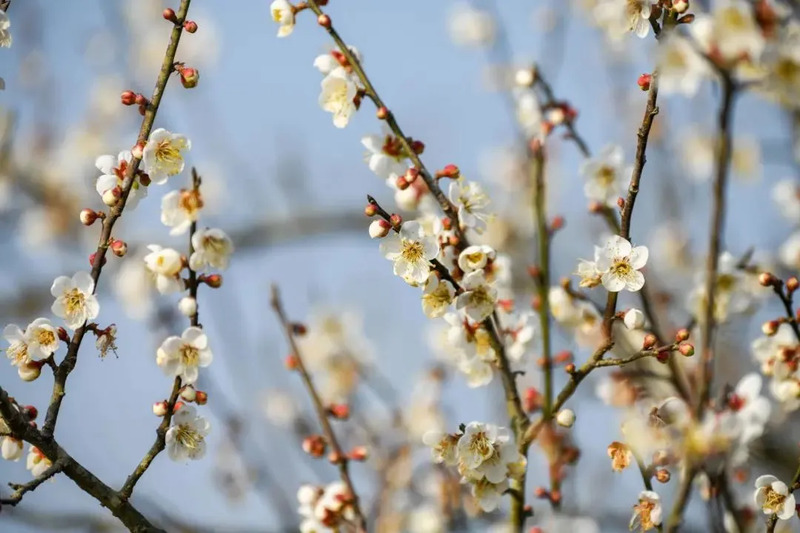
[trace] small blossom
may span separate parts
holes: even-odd
[[[395,274],[401,277],[409,284],[416,285],[424,283],[428,278],[430,270],[430,261],[436,258],[439,253],[439,246],[435,238],[425,234],[420,224],[414,220],[403,224],[399,233],[392,233],[382,240],[379,248],[386,259],[393,261]]]
[[[368,229],[369,234],[372,239],[378,238],[382,238],[388,235],[391,230],[391,225],[386,220],[382,219],[376,219],[371,222]]]
[[[178,304],[179,311],[186,317],[190,317],[194,316],[197,312],[198,307],[196,299],[191,297],[192,296],[188,296],[181,299]]]
[[[436,431],[428,431],[423,436],[423,443],[427,446],[431,447],[432,458],[435,463],[443,463],[449,466],[455,466],[457,463],[457,445],[460,438],[460,434],[449,434]]]
[[[533,322],[533,313],[529,311],[527,312],[502,314],[503,318],[502,323],[503,324],[502,331],[509,340],[506,345],[506,353],[509,359],[517,362],[521,361],[535,335],[535,328]]]
[[[471,228],[480,234],[485,230],[489,216],[485,210],[489,203],[489,199],[479,184],[475,182],[469,182],[461,180],[457,180],[452,182],[449,189],[449,199],[457,206],[459,223],[466,228]]]
[[[657,63],[659,90],[667,94],[672,93],[680,93],[686,96],[693,96],[697,91],[701,83],[708,75],[708,65],[695,49],[692,43],[687,39],[673,32],[668,34],[658,48],[658,56]]]
[[[382,134],[365,136],[361,140],[363,146],[367,149],[364,158],[371,171],[381,178],[386,179],[395,179],[405,173],[407,167],[406,160],[408,156],[401,142],[384,123]]]
[[[466,248],[459,254],[458,261],[458,266],[463,272],[468,273],[476,270],[480,270],[485,268],[488,262],[495,259],[496,253],[494,249],[487,245],[473,245]]]
[[[583,288],[593,288],[601,284],[603,272],[599,270],[596,261],[581,260],[578,265],[576,275],[580,276],[579,286]]]
[[[197,414],[194,406],[183,405],[173,417],[171,426],[167,432],[165,440],[168,454],[171,459],[175,461],[195,460],[200,459],[204,456],[206,448],[205,438],[211,429],[208,421]]]
[[[0,10],[0,47],[9,48],[12,44],[13,40],[12,36],[10,32],[10,21],[8,16],[5,11]]]
[[[110,351],[116,354],[117,346],[116,347],[117,330],[116,326],[113,324],[98,334],[96,340],[96,347],[99,353],[102,358],[106,357],[109,351]]]
[[[619,236],[613,236],[606,242],[605,246],[598,255],[597,261],[598,269],[603,272],[601,280],[604,287],[611,292],[618,292],[625,289],[634,293],[643,287],[645,280],[643,275],[639,270],[645,266],[648,258],[648,250],[645,246],[632,247],[630,242]]]
[[[184,285],[180,277],[180,273],[183,268],[183,262],[180,254],[172,248],[163,248],[157,245],[147,245],[150,252],[144,258],[145,263],[149,271],[155,274],[156,282],[156,287],[161,294],[166,294],[183,291]]]
[[[181,235],[187,232],[190,228],[192,223],[197,221],[200,209],[203,207],[203,200],[198,191],[181,189],[183,190],[168,192],[162,199],[161,206],[161,222],[165,225],[172,228],[169,235]]]
[[[189,265],[192,270],[198,271],[202,271],[209,267],[221,270],[227,269],[231,255],[233,251],[233,244],[231,240],[223,230],[214,228],[198,230],[193,234],[191,239],[194,250],[189,260]]]
[[[193,326],[186,329],[180,337],[176,336],[168,337],[161,345],[157,351],[157,363],[167,375],[180,376],[185,384],[191,384],[197,380],[199,367],[207,367],[212,362],[213,356],[208,346],[208,339],[201,328]]]
[[[39,477],[53,464],[36,446],[31,446],[26,461],[26,468],[31,471],[32,477]]]
[[[456,45],[470,47],[479,47],[491,44],[495,37],[496,30],[494,18],[487,12],[476,8],[467,3],[460,3],[455,6],[448,19],[448,31],[452,40]]]
[[[455,297],[455,290],[450,282],[439,279],[435,273],[430,273],[424,287],[422,298],[422,305],[424,313],[430,318],[436,318],[444,316],[453,301]]]
[[[285,37],[289,35],[293,32],[295,24],[295,14],[293,6],[287,0],[274,0],[270,6],[270,10],[273,20],[280,25],[277,34],[278,37]]]
[[[633,458],[632,452],[628,446],[621,442],[615,441],[610,444],[607,449],[607,452],[612,461],[612,470],[616,472],[620,472],[629,466]]]
[[[475,469],[494,454],[494,442],[497,437],[497,427],[489,424],[485,424],[477,422],[472,422],[466,425],[463,435],[459,439],[457,445],[457,450],[459,461],[466,469]]]
[[[339,67],[330,72],[321,82],[321,93],[319,97],[319,105],[326,111],[332,113],[334,126],[338,128],[343,128],[347,126],[351,117],[357,110],[354,100],[357,93],[357,86],[348,75],[344,68]]]
[[[794,517],[795,511],[795,499],[794,495],[789,493],[787,485],[772,475],[762,475],[756,479],[755,485],[756,489],[754,496],[756,506],[761,509],[765,515],[776,515],[779,520],[788,520]]]
[[[96,191],[101,197],[105,196],[107,192],[117,188],[121,191],[123,187],[125,177],[128,167],[131,163],[132,155],[130,151],[121,151],[116,158],[114,155],[104,155],[97,158],[95,164],[96,168],[104,174],[97,179],[96,186]],[[136,176],[131,186],[126,202],[125,208],[129,210],[134,209],[138,204],[141,198],[147,196],[148,189],[140,183],[139,177]]]
[[[10,461],[17,461],[23,456],[23,441],[17,439],[10,436],[0,436],[0,455],[4,459]]]
[[[633,308],[626,312],[624,316],[623,321],[626,327],[630,330],[639,330],[643,328],[645,323],[645,318],[643,312],[638,309]]]
[[[164,184],[169,177],[179,174],[183,171],[185,164],[182,152],[191,150],[191,141],[181,134],[174,134],[162,128],[158,128],[151,133],[143,151],[143,157],[144,170],[154,184]]]
[[[564,427],[569,428],[573,426],[576,419],[575,413],[570,409],[562,409],[557,413],[556,417],[556,421],[560,426]]]
[[[80,328],[88,320],[96,318],[99,313],[99,304],[93,293],[94,289],[94,281],[89,273],[80,270],[72,278],[61,276],[55,279],[51,287],[51,293],[56,299],[50,310],[57,316],[64,319],[66,326],[73,330]]]
[[[587,198],[613,207],[623,191],[623,175],[628,172],[624,165],[624,158],[622,148],[616,145],[608,145],[597,156],[586,161],[581,165],[580,172],[585,179],[584,192]]]
[[[33,361],[38,361],[49,358],[57,349],[59,344],[58,334],[56,329],[47,318],[38,318],[27,326],[25,333],[28,349],[28,357]]]
[[[629,525],[630,530],[637,529],[641,531],[646,531],[657,528],[662,522],[662,509],[659,496],[656,492],[646,490],[641,492],[639,496],[639,503],[634,506],[634,512]]]
[[[456,308],[463,309],[468,317],[475,322],[480,322],[490,316],[494,310],[497,299],[497,291],[490,285],[487,282],[483,271],[474,271],[465,275],[462,281],[461,286],[464,291],[456,299]]]

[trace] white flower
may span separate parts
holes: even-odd
[[[191,141],[181,134],[174,134],[162,128],[158,128],[151,133],[143,151],[143,158],[144,170],[154,184],[164,184],[169,177],[179,174],[183,171],[185,163],[182,152],[191,150]]]
[[[442,317],[448,310],[455,297],[455,290],[450,282],[440,279],[436,274],[432,272],[425,283],[422,298],[422,307],[425,314],[430,318],[435,318]]]
[[[196,299],[190,296],[186,296],[179,301],[178,306],[179,311],[186,317],[190,317],[194,316],[197,312],[198,306]]]
[[[321,82],[321,93],[319,97],[319,104],[322,109],[333,114],[333,124],[338,128],[342,128],[346,127],[351,117],[357,110],[354,100],[357,93],[357,87],[344,68],[340,67],[330,72]]]
[[[642,38],[647,36],[650,28],[649,19],[651,12],[651,1],[647,0],[600,0],[595,5],[592,14],[596,23],[605,29],[608,36],[612,41],[620,41],[627,33],[631,32]]]
[[[14,324],[8,324],[3,331],[3,335],[9,346],[5,351],[12,365],[19,367],[30,362],[29,349],[26,337],[23,330]]]
[[[735,413],[741,424],[741,438],[744,443],[748,443],[763,434],[764,427],[769,418],[771,409],[769,401],[764,397],[760,395],[762,384],[762,377],[754,372],[743,376],[728,399],[728,405]]]
[[[188,405],[183,405],[173,417],[171,426],[167,432],[165,438],[168,455],[173,461],[183,461],[187,459],[197,460],[204,456],[206,448],[205,438],[210,430],[210,424],[206,419],[196,414],[195,407]]]
[[[28,356],[31,360],[36,361],[46,359],[57,350],[59,343],[58,333],[55,327],[45,318],[37,318],[26,327],[25,336],[28,348]]]
[[[381,241],[380,250],[386,259],[393,261],[394,265],[393,269],[395,274],[401,277],[409,284],[416,285],[424,283],[428,278],[430,270],[430,261],[436,258],[439,253],[439,246],[435,238],[425,234],[420,224],[414,220],[403,224],[399,233],[392,233]]]
[[[529,89],[525,90],[514,90],[516,104],[515,115],[518,123],[528,138],[542,134],[542,120],[543,118],[540,103],[534,91]]]
[[[328,53],[317,56],[312,65],[319,70],[323,75],[327,75],[337,68],[349,66],[349,61],[345,55],[338,49],[333,49]],[[359,50],[354,46],[351,45],[347,48],[360,64],[362,61],[362,56]]]
[[[617,145],[608,145],[597,156],[587,160],[581,165],[580,172],[585,179],[584,192],[588,199],[597,201],[608,206],[615,206],[623,190],[623,174],[629,170],[624,167],[624,158],[622,148]]]
[[[53,464],[39,449],[34,446],[31,446],[26,461],[26,468],[31,471],[32,477],[39,477]]]
[[[533,340],[535,332],[535,328],[532,322],[534,314],[530,311],[519,313],[514,313],[502,314],[503,318],[503,322],[502,333],[511,341],[506,343],[506,354],[510,360],[519,362],[527,351],[529,343]]]
[[[763,33],[757,22],[750,4],[744,0],[717,0],[712,16],[699,14],[689,28],[691,34],[706,53],[713,51],[725,61],[732,62],[748,59],[754,61],[759,58],[765,46]]]
[[[172,228],[169,235],[181,235],[187,232],[190,228],[192,223],[197,221],[200,209],[204,206],[202,199],[197,191],[183,190],[168,192],[162,199],[161,206],[161,222],[165,225]]]
[[[96,186],[96,191],[102,198],[106,192],[117,187],[121,190],[123,186],[125,175],[132,158],[131,151],[121,151],[116,158],[112,155],[105,155],[99,156],[96,160],[95,165],[103,174],[97,179]],[[132,184],[126,201],[125,208],[129,210],[134,209],[138,204],[141,198],[146,197],[148,188],[141,185],[138,175],[134,180]]]
[[[57,316],[64,319],[66,326],[70,329],[75,330],[82,326],[86,321],[96,318],[99,313],[99,304],[93,293],[94,287],[94,281],[89,273],[80,270],[72,278],[61,276],[55,279],[51,287],[51,293],[56,299],[50,310]]]
[[[274,0],[270,6],[270,10],[273,20],[280,25],[277,35],[279,37],[285,37],[291,34],[295,25],[295,15],[293,6],[285,0]]]
[[[408,156],[400,141],[384,123],[382,127],[382,133],[364,136],[361,140],[363,146],[367,149],[364,158],[371,171],[381,178],[386,179],[395,179],[405,173],[407,168],[406,160]]]
[[[662,520],[662,509],[659,495],[652,491],[645,490],[640,493],[638,504],[634,506],[634,513],[631,519],[629,526],[631,530],[638,528],[642,531],[647,531],[655,528],[661,524]]]
[[[629,241],[619,236],[612,236],[607,242],[597,258],[598,269],[603,272],[602,277],[602,284],[609,292],[618,292],[624,289],[633,292],[640,290],[643,286],[645,281],[644,276],[639,270],[645,266],[648,258],[648,250],[645,246],[632,247]]]
[[[462,180],[452,181],[449,190],[449,199],[457,206],[459,222],[463,228],[473,228],[477,233],[481,234],[486,227],[489,216],[484,210],[489,203],[489,199],[479,184],[475,182],[469,182]]]
[[[490,458],[495,452],[494,445],[498,435],[498,430],[497,426],[476,422],[472,422],[466,425],[463,435],[459,439],[457,446],[457,450],[459,462],[466,469],[473,470],[480,466],[483,462]]]
[[[491,512],[496,509],[503,495],[508,488],[508,482],[505,480],[498,484],[491,483],[488,479],[483,479],[472,483],[471,488],[471,492],[484,512]]]
[[[704,59],[698,54],[691,42],[672,31],[658,47],[658,54],[657,65],[659,89],[666,94],[679,92],[685,96],[693,96],[697,91],[701,82],[708,74],[708,66]]]
[[[456,299],[456,308],[463,309],[468,317],[475,322],[481,322],[493,313],[497,299],[497,291],[490,285],[487,282],[483,271],[478,270],[469,273],[464,276],[461,283],[463,291]]]
[[[425,433],[422,440],[425,445],[431,447],[432,460],[436,463],[443,463],[449,466],[455,466],[457,463],[457,446],[460,435],[444,433],[436,430],[432,430]]]
[[[156,287],[161,294],[167,294],[177,292],[184,290],[184,285],[180,277],[180,273],[183,268],[183,262],[180,253],[173,249],[169,248],[163,248],[157,245],[147,245],[150,252],[144,258],[145,263],[149,271],[156,275]]]
[[[778,254],[781,262],[789,269],[800,269],[800,231],[794,233],[780,246]]]
[[[630,330],[634,330],[643,329],[645,322],[645,318],[643,312],[638,309],[633,308],[626,312],[624,316],[623,321],[626,327]]]
[[[485,268],[488,262],[495,259],[496,253],[494,249],[487,245],[471,245],[463,250],[458,257],[458,266],[465,274],[476,270],[480,270]]]
[[[581,277],[579,284],[579,286],[583,288],[592,288],[601,284],[603,272],[599,270],[596,261],[580,260],[575,274]],[[600,248],[596,247],[595,255],[597,259],[599,255]]]
[[[194,250],[189,260],[189,265],[192,270],[197,271],[203,271],[207,266],[215,269],[224,270],[228,267],[230,257],[233,251],[233,244],[231,240],[223,230],[219,229],[205,229],[196,231],[193,235],[191,239]]]
[[[458,370],[463,373],[469,387],[476,388],[487,385],[493,380],[493,369],[489,361],[473,354],[463,354],[458,363]]]
[[[5,11],[0,10],[0,47],[4,47],[8,48],[12,45],[13,39],[9,29],[10,27],[10,21],[8,16]]]
[[[570,409],[562,409],[557,413],[556,417],[556,421],[560,426],[564,427],[569,428],[573,426],[576,419],[575,413]]]
[[[800,220],[800,184],[792,178],[782,180],[775,184],[772,189],[772,199],[778,207],[782,216],[791,222],[796,223]]]
[[[738,265],[738,259],[728,252],[723,252],[719,258],[713,313],[716,321],[720,323],[727,321],[730,315],[747,312],[751,307],[753,299],[751,294],[747,292],[745,285],[745,278],[742,270]],[[695,289],[690,293],[688,302],[690,310],[698,320],[703,320],[708,301],[704,276],[700,274],[697,278]]]
[[[23,441],[17,439],[10,436],[0,436],[0,455],[3,459],[11,461],[17,461],[22,457],[23,451]]]
[[[157,351],[157,363],[167,375],[181,377],[184,384],[191,384],[197,380],[199,367],[207,367],[212,362],[213,356],[208,346],[208,339],[201,328],[193,326],[185,329],[181,336],[171,336],[165,339]]]
[[[448,18],[448,31],[452,40],[456,45],[472,47],[486,46],[493,42],[496,30],[494,18],[485,11],[477,9],[467,3],[459,3],[452,10]]]
[[[755,486],[754,500],[757,507],[761,509],[765,515],[771,515],[776,514],[779,520],[789,520],[795,515],[795,498],[793,494],[789,494],[788,486],[773,475],[762,475],[756,479]]]

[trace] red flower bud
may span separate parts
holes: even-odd
[[[191,34],[193,34],[197,31],[198,27],[197,23],[194,21],[188,20],[184,22],[184,30]]]
[[[637,83],[642,91],[649,91],[652,81],[652,75],[647,73],[639,76]]]
[[[121,102],[123,105],[130,106],[135,103],[136,95],[133,91],[127,90],[121,93]]]

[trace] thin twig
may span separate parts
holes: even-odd
[[[692,489],[692,483],[697,472],[695,469],[684,470],[684,476],[682,477],[673,507],[671,511],[667,525],[667,533],[674,533],[678,531],[682,524],[683,518],[683,514],[690,497]]]
[[[18,504],[26,493],[34,491],[40,485],[58,473],[62,471],[64,466],[63,461],[56,461],[49,466],[43,473],[28,483],[22,484],[18,484],[8,483],[15,492],[8,498],[4,498],[0,499],[0,504],[14,506]]]

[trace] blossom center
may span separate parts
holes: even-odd
[[[655,507],[655,504],[649,501],[642,501],[636,506],[636,510],[640,517],[642,529],[646,531],[655,527],[651,514]]]
[[[9,347],[7,350],[7,356],[12,360],[14,365],[18,365],[24,362],[28,359],[28,347],[26,343],[22,342],[17,342]]]
[[[627,258],[615,258],[614,262],[611,267],[611,271],[616,277],[625,278],[629,277],[632,274],[633,270],[632,266]]]
[[[782,510],[782,508],[787,496],[780,493],[774,490],[770,487],[767,487],[765,491],[765,500],[763,505],[763,509],[772,511],[773,513],[777,513]]]
[[[191,191],[183,191],[180,196],[179,203],[180,208],[190,214],[193,214],[197,211],[202,208],[204,204],[199,192]]]
[[[69,292],[65,294],[65,303],[66,309],[68,313],[72,313],[76,312],[80,310],[84,307],[85,303],[85,295],[81,291],[76,288],[72,288]]]
[[[159,143],[155,151],[155,157],[157,161],[163,165],[172,166],[178,166],[182,160],[179,148],[172,143],[170,139],[165,139]]]
[[[613,184],[615,180],[616,174],[614,169],[607,165],[603,165],[599,170],[597,174],[597,179],[603,186],[607,187]]]
[[[396,159],[401,159],[403,152],[403,148],[401,143],[399,139],[392,135],[386,135],[382,149],[383,153]]]
[[[469,442],[469,450],[480,457],[488,457],[493,451],[493,447],[484,431],[479,431],[472,435]]]
[[[185,367],[186,366],[197,366],[199,359],[199,350],[191,345],[185,344],[180,348],[181,359]]]
[[[42,328],[38,332],[36,337],[37,341],[40,345],[46,346],[51,344],[55,342],[55,334],[50,330]]]
[[[176,439],[179,444],[184,447],[193,450],[198,448],[204,440],[204,437],[189,424],[179,424],[177,430],[176,435]]]
[[[424,249],[421,243],[418,241],[404,240],[401,255],[403,259],[410,263],[415,263],[421,261],[424,255]]]

